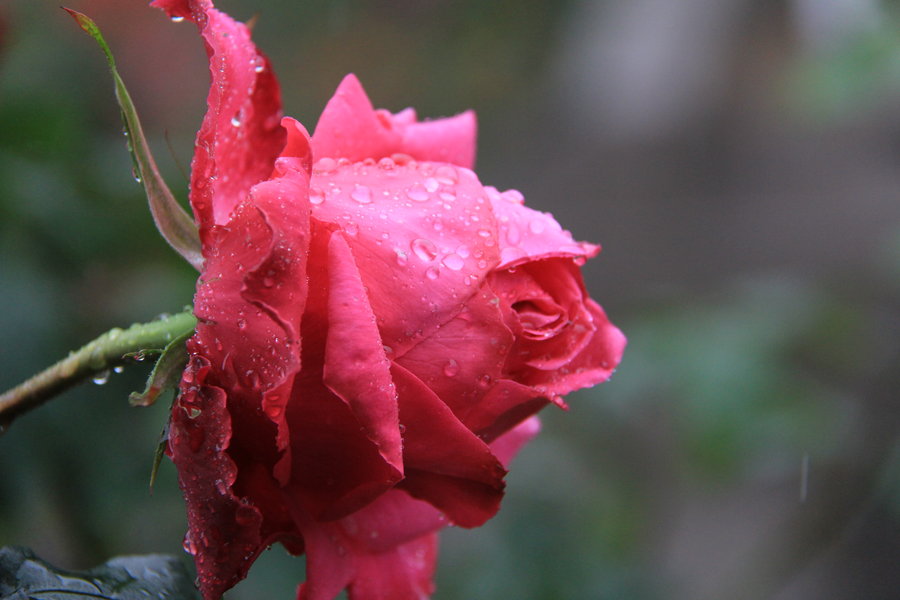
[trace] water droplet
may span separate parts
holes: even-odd
[[[142,183],[142,179],[136,167],[132,167],[132,175],[134,180],[138,183]]]
[[[282,415],[283,411],[283,407],[279,405],[274,405],[270,404],[265,407],[264,411],[270,419],[278,419]]]
[[[439,276],[439,269],[433,267],[429,267],[425,273],[426,277],[430,280],[436,280]]]
[[[354,223],[349,223],[345,226],[344,230],[346,233],[354,237],[358,234],[359,230],[358,225]]]
[[[124,372],[124,366],[123,366],[120,365],[113,368],[113,372],[117,374]]]
[[[442,263],[443,265],[452,270],[457,271],[461,270],[464,266],[465,262],[463,258],[457,254],[450,254],[443,258]]]
[[[411,242],[410,246],[415,255],[424,262],[429,262],[434,260],[437,255],[437,249],[434,243],[429,240],[421,238],[416,238]]]
[[[187,532],[184,537],[183,542],[183,548],[186,553],[193,555],[197,555],[197,548],[191,536],[190,532]]]
[[[98,373],[92,377],[93,383],[97,385],[102,385],[106,384],[109,378],[110,374],[109,370],[105,370],[99,373]]]
[[[543,222],[537,219],[533,219],[529,224],[529,230],[534,234],[540,234],[544,232],[545,227]]]
[[[171,19],[172,22],[178,23],[183,22],[185,18],[182,16],[172,16]]]
[[[230,121],[231,125],[235,127],[240,127],[242,123],[240,115],[240,113],[238,113],[233,116]]]
[[[425,202],[429,200],[430,196],[428,192],[422,184],[417,183],[413,185],[413,186],[406,190],[406,195],[412,200],[416,202]]]
[[[323,173],[328,173],[334,171],[338,165],[336,161],[332,158],[325,157],[320,159],[316,162],[314,166],[314,170]]]
[[[491,385],[492,379],[490,375],[484,374],[477,379],[477,386],[483,389],[487,389]]]
[[[309,195],[310,203],[314,205],[320,205],[324,203],[325,199],[325,195],[322,189],[316,186],[312,186],[309,191]]]
[[[437,168],[435,172],[435,177],[438,182],[447,185],[454,185],[458,180],[458,175],[457,171],[453,166],[447,165],[442,165]]]
[[[501,194],[501,197],[510,202],[520,205],[524,203],[524,196],[517,190],[512,189],[506,191]]]
[[[450,377],[455,377],[459,373],[460,369],[459,365],[456,360],[450,359],[443,367],[443,372],[445,376]]]
[[[351,193],[351,198],[360,204],[368,204],[372,202],[371,192],[369,187],[362,185],[357,184],[354,189]]]
[[[424,185],[425,189],[430,193],[436,192],[440,186],[439,182],[434,178],[429,177],[425,180]]]
[[[482,229],[477,230],[477,234],[481,237],[486,239],[491,237],[491,231],[487,229]]]
[[[403,251],[399,249],[394,249],[396,257],[396,261],[399,266],[404,266],[407,264],[408,260],[407,254]]]
[[[395,162],[392,158],[388,157],[383,157],[378,162],[378,166],[385,170],[393,170],[397,166]]]
[[[237,327],[242,330],[246,328],[247,324],[245,319],[238,319],[237,322]]]
[[[461,245],[456,248],[456,254],[463,258],[468,258],[470,255],[469,249],[464,245]]]
[[[263,283],[264,287],[271,288],[274,284],[274,278],[269,276],[263,278]]]

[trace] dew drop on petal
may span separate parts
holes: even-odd
[[[329,173],[333,171],[337,168],[338,164],[333,158],[326,157],[320,159],[315,163],[314,168],[315,171],[323,173]]]
[[[430,193],[436,192],[440,186],[439,182],[434,178],[429,177],[425,180],[424,185],[425,189]]]
[[[434,243],[429,240],[422,238],[415,238],[410,244],[411,249],[416,256],[421,260],[425,262],[433,261],[437,255],[437,249]]]
[[[458,175],[457,171],[453,166],[447,165],[442,165],[437,168],[435,172],[435,179],[439,182],[446,185],[452,185],[458,182]]]
[[[445,376],[450,377],[455,377],[459,373],[460,369],[458,362],[454,359],[450,359],[443,367],[443,372]]]
[[[97,385],[103,385],[107,383],[109,379],[110,374],[109,370],[105,370],[99,373],[98,373],[92,377],[92,382]]]
[[[193,555],[197,555],[197,549],[196,545],[193,540],[189,531],[185,535],[183,541],[183,548],[186,553]]]
[[[425,202],[429,200],[430,196],[428,192],[422,184],[417,183],[406,190],[406,195],[412,200],[418,202]]]
[[[536,234],[540,234],[544,232],[545,227],[543,222],[538,219],[533,219],[529,224],[529,229],[531,233]]]
[[[461,270],[464,266],[465,262],[463,258],[457,254],[450,254],[442,259],[442,264],[453,271],[457,271]]]
[[[396,261],[399,266],[405,266],[408,260],[406,252],[395,248],[394,250],[396,257]]]
[[[368,204],[372,202],[371,191],[369,187],[362,185],[357,184],[354,189],[351,193],[351,198],[360,204]]]
[[[320,205],[324,203],[325,199],[325,195],[322,189],[316,186],[311,186],[309,192],[309,199],[311,204],[316,205]]]
[[[183,22],[185,18],[182,16],[173,16],[169,19],[173,22],[178,23]]]
[[[439,270],[435,267],[429,267],[425,273],[426,277],[430,280],[436,280],[439,276]]]

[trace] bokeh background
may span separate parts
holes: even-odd
[[[513,599],[891,599],[900,595],[900,149],[900,6],[885,0],[459,0],[220,0],[219,6],[243,21],[258,16],[253,34],[281,76],[286,111],[311,126],[344,73],[357,72],[377,106],[438,117],[474,107],[480,118],[479,176],[486,184],[522,190],[531,206],[551,212],[579,238],[603,243],[604,253],[584,267],[588,288],[631,339],[623,363],[610,382],[569,397],[570,413],[547,409],[544,432],[514,463],[503,511],[482,529],[443,534],[437,600]],[[53,0],[4,0],[0,5],[0,387],[8,388],[106,329],[177,310],[191,301],[195,274],[158,238],[131,172],[110,79],[98,50]],[[16,422],[0,440],[0,545],[23,544],[62,567],[85,569],[118,554],[180,551],[185,520],[172,466],[165,462],[152,496],[146,483],[168,402],[146,409],[129,409],[126,393],[141,386],[147,369],[133,368],[101,386],[83,385]],[[93,16],[108,37],[170,185],[184,198],[193,135],[203,114],[207,81],[205,54],[191,24],[173,24],[141,0],[67,0],[67,5]],[[304,566],[277,546],[266,553],[228,599],[291,598]]]

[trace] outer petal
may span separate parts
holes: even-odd
[[[263,521],[257,506],[270,506],[269,500],[261,495],[259,486],[246,483],[243,478],[255,476],[246,464],[271,466],[287,448],[287,434],[282,408],[300,365],[300,318],[307,293],[305,264],[309,242],[308,177],[306,171],[292,171],[283,177],[255,186],[248,201],[235,210],[228,225],[210,228],[207,237],[206,260],[195,299],[195,311],[200,322],[189,347],[195,366],[184,371],[182,394],[173,411],[170,453],[178,469],[188,507],[190,535],[195,544],[200,585],[207,598],[215,598],[245,575],[247,568],[268,538],[277,533],[281,525],[272,522],[267,511]]]
[[[211,84],[207,102],[208,110],[197,136],[192,167],[190,200],[201,231],[201,240],[206,242],[205,231],[214,223],[226,223],[232,211],[246,196],[252,186],[268,177],[275,159],[284,145],[285,135],[279,123],[281,116],[280,90],[267,59],[253,44],[247,27],[213,8],[211,0],[156,0],[153,5],[162,8],[171,16],[191,18],[195,21],[205,42],[210,61]]]
[[[355,265],[347,259],[346,247],[340,239],[332,243],[333,238],[343,235],[313,219],[313,242],[310,249],[308,268],[310,280],[319,283],[311,288],[303,321],[303,368],[295,383],[286,411],[291,434],[291,464],[276,466],[279,479],[290,488],[290,494],[304,511],[321,520],[340,518],[360,508],[391,487],[402,477],[398,448],[399,433],[394,392],[383,380],[384,352],[377,337],[370,335],[354,339],[354,333],[372,329],[371,309],[364,306],[344,311],[354,297],[357,304],[367,303]],[[361,360],[375,370],[372,387],[362,379],[362,370],[349,365],[346,373],[341,375],[339,360]]]
[[[332,235],[329,244],[329,267],[328,334],[325,351],[324,383],[351,407],[360,424],[385,461],[396,469],[398,481],[403,471],[397,397],[391,377],[390,368],[368,299],[350,249],[342,235],[338,233]]]
[[[392,370],[400,398],[400,417],[405,427],[404,440],[404,461],[407,477],[400,485],[417,498],[423,499],[445,512],[454,523],[467,527],[479,526],[495,514],[503,494],[505,470],[486,444],[465,427],[426,385],[403,367],[396,365]]]
[[[436,532],[449,522],[436,508],[399,490],[391,490],[365,507],[339,521],[324,523],[314,521],[305,513],[295,507],[292,512],[297,528],[305,538],[307,555],[307,581],[298,590],[298,600],[330,600],[347,586],[351,600],[423,600],[433,592],[432,578],[436,559]],[[532,417],[490,445],[490,450],[507,465],[523,445],[537,434],[539,427],[537,419]]]
[[[345,232],[368,294],[385,345],[389,347],[388,359],[400,355],[420,340],[428,336],[458,313],[498,261],[495,221],[480,183],[471,171],[442,164],[412,162],[400,164],[386,158],[376,165],[369,162],[348,164],[324,158],[315,164],[310,192],[314,219],[329,223]]]
[[[185,372],[181,392],[174,405],[170,425],[168,452],[178,468],[180,485],[186,501],[189,531],[185,537],[185,549],[195,556],[199,585],[206,600],[218,600],[223,593],[244,577],[252,561],[262,548],[260,528],[262,520],[260,511],[251,505],[244,504],[229,490],[237,475],[237,468],[225,450],[231,437],[232,420],[226,408],[226,394],[221,388],[206,384],[211,365],[206,359],[194,357]]]
[[[399,153],[406,154],[416,159],[449,163],[468,168],[474,166],[476,126],[474,113],[469,111],[453,117],[420,123],[415,122],[415,112],[409,109],[395,115],[375,109],[355,75],[351,74],[345,77],[322,113],[313,136],[314,158],[346,158],[354,162],[387,157]]]
[[[584,242],[576,242],[568,231],[562,229],[558,222],[548,213],[539,212],[524,206],[522,194],[515,190],[511,190],[501,193],[488,185],[485,190],[499,224],[499,239],[501,263],[499,269],[508,268],[530,260],[552,257],[569,257],[582,260],[595,256],[600,250],[599,246]]]

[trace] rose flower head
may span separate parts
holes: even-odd
[[[508,461],[539,429],[534,413],[571,391],[607,380],[619,362],[626,340],[585,291],[579,266],[600,248],[576,241],[549,215],[524,207],[521,193],[484,186],[473,171],[476,125],[473,112],[421,123],[411,108],[395,114],[374,109],[357,78],[348,74],[326,106],[312,136],[295,119],[282,118],[279,88],[267,58],[253,45],[247,27],[215,9],[210,0],[154,0],[171,18],[193,20],[206,43],[212,79],[206,116],[197,135],[189,197],[201,238],[204,263],[194,300],[198,327],[188,346],[190,357],[171,416],[168,452],[177,467],[189,514],[185,548],[194,555],[203,597],[213,600],[244,577],[257,555],[274,541],[307,558],[307,575],[297,594],[301,600],[329,600],[347,588],[351,600],[416,600],[432,593],[438,531],[447,524],[478,527],[498,511]]]

